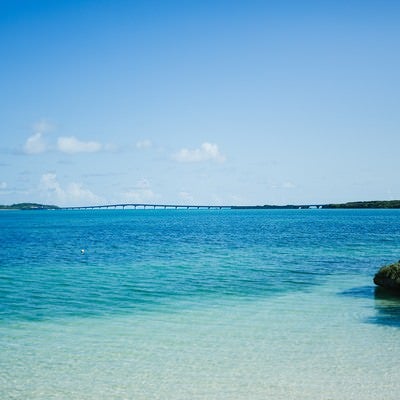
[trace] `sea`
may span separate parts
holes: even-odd
[[[107,210],[68,210],[0,211],[0,399],[43,399],[94,400],[103,399],[166,400],[211,399],[398,400],[400,391],[400,299],[374,287],[373,277],[380,267],[400,259],[400,210],[339,210],[317,209],[283,210],[240,210],[111,209]]]

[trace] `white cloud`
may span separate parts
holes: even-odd
[[[24,152],[28,154],[39,154],[43,153],[49,149],[49,147],[45,138],[45,134],[53,130],[53,126],[47,120],[43,119],[33,125],[33,128],[35,133],[30,136],[26,141],[24,145]]]
[[[23,149],[26,154],[40,154],[50,150],[54,150],[69,154],[84,153],[93,153],[101,151],[116,151],[117,147],[112,144],[105,144],[95,141],[83,141],[78,139],[74,136],[66,136],[58,137],[57,143],[48,143],[46,137],[48,133],[54,130],[54,126],[46,120],[42,120],[34,124],[35,133],[28,138],[25,143]]]
[[[47,144],[41,132],[37,132],[28,138],[25,143],[24,148],[25,153],[30,154],[39,154],[45,152],[48,148]]]
[[[66,195],[73,201],[86,201],[94,203],[98,203],[101,202],[101,199],[93,193],[93,192],[86,188],[84,188],[82,184],[74,182],[70,182],[72,183],[69,183],[65,191]]]
[[[0,190],[4,190],[7,189],[8,186],[6,182],[2,181],[4,182],[0,182]]]
[[[42,175],[39,188],[42,195],[46,198],[46,202],[50,202],[59,205],[83,205],[98,204],[102,202],[102,199],[91,191],[83,186],[82,184],[74,182],[68,183],[64,189],[58,181],[55,173],[47,173]]]
[[[154,201],[158,197],[151,188],[150,183],[146,179],[142,179],[137,182],[135,186],[131,189],[126,191],[122,196],[123,198],[122,202],[133,203],[145,203]]]
[[[103,149],[103,145],[101,143],[93,141],[84,142],[79,140],[73,136],[68,137],[59,137],[57,143],[57,148],[62,152],[70,154],[85,152],[94,153],[92,152],[97,152]]]
[[[150,189],[145,189],[137,190],[134,189],[126,191],[123,195],[123,198],[124,202],[131,203],[144,203],[149,202],[155,199],[155,193]]]
[[[40,187],[41,191],[48,193],[46,194],[51,194],[58,198],[63,198],[65,195],[64,190],[62,190],[60,185],[57,180],[56,174],[52,173],[47,173],[42,175],[40,183]]]
[[[136,147],[139,149],[146,149],[152,147],[152,143],[151,141],[146,139],[147,140],[141,140],[136,143]]]
[[[177,161],[182,162],[198,162],[207,161],[212,160],[210,161],[224,162],[225,158],[220,152],[217,145],[209,142],[203,142],[200,148],[194,149],[189,149],[183,148],[172,157]]]

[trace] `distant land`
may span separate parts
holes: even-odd
[[[400,209],[400,200],[392,200],[388,201],[362,201],[342,203],[323,204],[313,203],[315,204],[292,205],[272,205],[238,206],[231,206],[232,209],[316,209],[314,208],[323,209]],[[34,203],[16,203],[18,204],[6,205],[0,205],[0,210],[53,210],[69,208],[71,209],[71,207],[61,207],[54,205],[50,205]],[[109,206],[88,206],[87,208],[94,208],[98,207],[105,208]],[[150,203],[146,206],[152,206]],[[85,205],[81,207],[86,209]],[[117,206],[124,206],[121,204]]]
[[[39,210],[48,209],[46,210],[53,209],[59,209],[60,207],[53,205],[47,205],[35,203],[17,203],[19,204],[5,205],[0,205],[0,210]]]
[[[317,203],[305,205],[285,205],[281,206],[275,205],[251,206],[234,206],[231,208],[238,209],[301,209],[317,208],[328,209],[371,209],[380,208],[391,209],[400,208],[400,200],[391,200],[389,201],[362,201],[342,203],[322,204]]]

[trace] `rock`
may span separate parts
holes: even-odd
[[[400,259],[398,262],[388,265],[382,267],[375,275],[373,280],[375,284],[380,286],[386,289],[392,290],[400,292]]]

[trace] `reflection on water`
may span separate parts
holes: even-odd
[[[369,322],[377,324],[396,327],[400,327],[400,294],[398,293],[389,291],[379,287],[376,287],[374,294],[376,315],[368,320]]]
[[[348,297],[361,298],[371,298],[374,294],[374,288],[371,284],[371,286],[365,286],[352,288],[344,291],[340,292],[340,295]]]
[[[338,294],[341,296],[351,297],[355,299],[370,299],[374,301],[374,308],[375,312],[373,316],[367,318],[366,322],[374,324],[396,327],[400,327],[400,294],[383,288],[370,285],[366,286],[355,287],[341,292]]]

